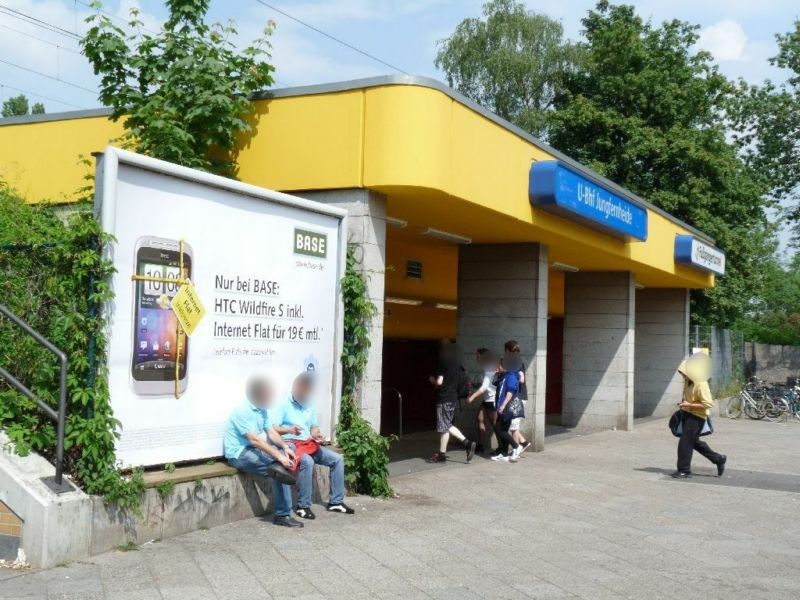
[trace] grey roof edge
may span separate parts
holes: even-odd
[[[106,116],[110,116],[113,111],[109,108],[97,108],[61,112],[0,118],[0,127],[4,126],[33,123],[79,119]]]
[[[581,174],[641,207],[651,210],[692,233],[707,242],[714,244],[715,239],[610,180],[528,133],[512,123],[493,113],[438,80],[423,76],[394,74],[321,84],[274,89],[253,93],[252,99],[257,100],[343,92],[389,85],[404,85],[422,87],[437,90],[532,144],[541,150],[570,166]],[[94,109],[6,118],[0,119],[0,126],[51,121],[97,117],[111,115],[111,110],[107,108]]]

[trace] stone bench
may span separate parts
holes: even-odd
[[[198,483],[206,479],[237,476],[243,478],[251,478],[256,481],[262,478],[241,473],[222,460],[210,464],[195,465],[177,468],[173,472],[161,471],[145,472],[144,477],[146,489],[156,488],[163,482],[170,481],[175,485],[190,482]],[[319,504],[327,502],[330,494],[330,469],[314,464],[312,502]],[[262,481],[262,493],[267,491],[266,481]],[[296,502],[296,488],[293,492],[293,498]],[[271,496],[268,502],[271,506]]]

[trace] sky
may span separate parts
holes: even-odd
[[[243,43],[257,38],[268,21],[276,22],[272,52],[277,87],[320,83],[401,72],[444,79],[433,65],[438,41],[446,37],[463,18],[481,15],[482,0],[266,0],[211,0],[210,20],[219,21],[235,20]],[[23,91],[33,101],[43,102],[48,113],[100,106],[95,91],[97,81],[87,61],[80,55],[75,35],[85,32],[89,0],[0,0],[0,102]],[[701,26],[699,46],[712,52],[724,74],[756,83],[768,78],[781,82],[786,76],[767,62],[776,52],[775,34],[788,31],[800,14],[800,4],[795,0],[628,0],[640,15],[657,23],[672,19],[682,19]],[[528,8],[560,20],[569,39],[581,38],[581,19],[595,4],[595,0],[527,0]],[[127,17],[131,8],[138,8],[146,27],[156,30],[167,14],[163,0],[105,0],[102,9],[121,19]],[[382,63],[343,45],[265,5],[272,6],[384,62]]]

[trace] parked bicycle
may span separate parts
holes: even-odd
[[[773,388],[758,378],[750,378],[739,394],[730,398],[726,405],[726,415],[732,419],[740,418],[743,413],[749,418],[755,420],[765,419],[772,421],[777,421],[783,419],[788,409],[788,404],[782,394],[777,394]]]
[[[778,385],[773,386],[770,394],[779,419],[786,420],[793,418],[800,420],[800,380],[795,380],[795,384],[791,387],[787,387]]]

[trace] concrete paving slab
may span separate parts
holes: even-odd
[[[96,597],[109,599],[194,598],[506,598],[696,600],[701,589],[703,598],[762,600],[800,597],[800,496],[793,487],[800,478],[797,450],[800,446],[800,428],[766,423],[718,419],[709,444],[730,457],[725,478],[700,477],[684,482],[664,477],[674,467],[676,443],[661,420],[638,424],[634,432],[608,432],[576,437],[550,445],[543,454],[525,454],[518,464],[499,464],[483,460],[405,474],[392,479],[398,499],[351,498],[358,513],[352,517],[318,512],[318,518],[299,531],[273,527],[268,520],[254,518],[142,546],[137,552],[112,552],[60,568],[0,578],[0,598]],[[713,471],[697,456],[695,472],[711,475]]]

